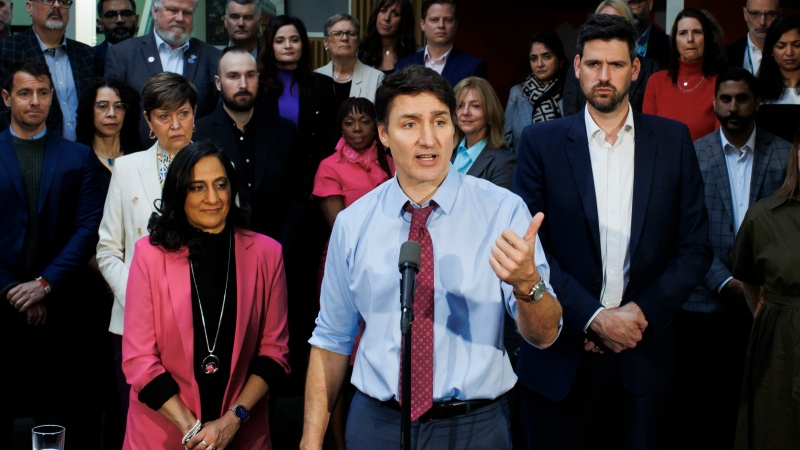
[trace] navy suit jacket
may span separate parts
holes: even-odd
[[[477,76],[486,79],[488,71],[486,63],[482,59],[453,47],[447,59],[441,75],[445,78],[452,87],[465,78],[472,76]],[[423,50],[399,60],[396,65],[396,69],[399,70],[412,65],[424,65],[424,48]]]
[[[95,78],[103,75],[103,67],[99,58],[93,48],[82,43],[66,38],[66,51],[70,64],[78,98]],[[8,70],[13,62],[23,59],[39,59],[42,63],[46,63],[45,58],[33,29],[29,28],[6,39],[0,39],[0,80],[5,80]],[[61,136],[63,124],[63,116],[57,94],[54,90],[51,106],[47,119],[47,129]],[[0,102],[0,130],[9,127],[8,109],[4,103]]]
[[[140,94],[145,81],[152,76],[163,71],[153,31],[143,36],[126,40],[110,47],[106,54],[106,76],[117,76],[132,85]],[[184,63],[183,76],[193,83],[197,91],[197,105],[196,118],[201,118],[213,112],[216,108],[218,101],[218,92],[214,80],[221,51],[195,38],[190,38],[189,47],[184,53]],[[141,141],[148,149],[154,142],[148,137],[149,128],[145,120],[140,120],[140,135]]]
[[[672,320],[696,285],[701,282],[710,265],[713,254],[709,243],[707,214],[702,194],[703,183],[687,126],[678,122],[634,112],[635,148],[629,279],[621,303],[636,302],[649,322],[643,338],[634,349],[625,350],[619,354],[619,370],[624,389],[635,395],[654,393],[667,388],[674,370],[675,338]],[[554,345],[543,351],[522,342],[517,368],[520,384],[552,400],[562,400],[571,390],[583,351],[584,327],[599,307],[603,276],[597,205],[584,114],[564,118],[525,127],[517,152],[518,160],[513,182],[514,192],[521,196],[533,214],[543,212],[545,217],[539,236],[551,267],[551,284],[563,308],[564,329]]]
[[[104,194],[97,179],[98,161],[91,148],[62,138],[54,133],[47,132],[45,154],[42,171],[38,207],[38,237],[37,244],[39,256],[35,265],[36,276],[41,275],[52,283],[54,295],[73,280],[74,275],[85,266],[94,253],[98,238],[98,229],[103,210]],[[7,289],[19,283],[31,281],[26,274],[21,274],[22,266],[21,258],[28,219],[27,199],[19,165],[9,129],[0,133],[0,209],[3,213],[3,219],[0,223],[0,279],[0,287],[4,296]]]
[[[698,285],[682,309],[698,312],[715,312],[722,311],[729,306],[720,301],[716,292],[717,287],[731,276],[731,262],[728,256],[733,249],[735,241],[733,207],[728,169],[719,129],[699,139],[694,143],[704,184],[704,197],[709,216],[710,232],[710,239],[714,252],[714,260],[702,283]],[[748,207],[763,198],[771,196],[783,183],[791,147],[790,143],[760,128],[757,128],[753,160]]]
[[[744,58],[746,53],[747,45],[747,35],[726,47],[725,49],[727,60],[728,65],[731,67],[744,67]]]
[[[100,59],[102,66],[105,67],[105,59],[109,46],[109,45],[108,41],[105,41],[100,44],[94,47],[93,48],[97,54]]]

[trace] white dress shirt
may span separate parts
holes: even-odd
[[[424,63],[425,67],[430,68],[434,70],[441,75],[444,67],[451,52],[453,47],[451,46],[449,50],[436,60],[432,59],[429,53],[427,44],[424,51]]]
[[[743,64],[743,68],[749,71],[754,75],[758,73],[762,58],[762,52],[752,41],[748,33],[746,36],[746,45]]]
[[[602,308],[614,308],[620,306],[623,294],[629,280],[630,260],[630,243],[634,170],[635,135],[632,108],[628,104],[628,112],[623,126],[618,133],[616,142],[612,145],[605,140],[606,134],[594,121],[586,108],[584,109],[587,134],[597,204],[603,275],[603,283],[600,297]],[[590,325],[594,315],[585,326]]]
[[[749,206],[750,190],[754,157],[754,150],[756,139],[756,128],[754,127],[752,132],[746,143],[740,149],[736,147],[727,140],[721,128],[719,130],[723,151],[725,155],[727,170],[731,193],[732,210],[734,221],[734,233],[737,234]],[[733,277],[729,277],[717,287],[718,294]]]

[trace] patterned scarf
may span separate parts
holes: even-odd
[[[562,115],[558,107],[558,101],[561,97],[562,93],[552,88],[558,84],[558,79],[556,78],[546,85],[542,85],[534,75],[530,74],[523,82],[523,94],[533,106],[532,123],[535,123],[547,121],[562,117]]]
[[[338,142],[335,149],[339,156],[339,162],[349,162],[357,165],[363,168],[365,171],[370,172],[375,168],[382,170],[378,161],[377,141],[373,141],[372,146],[367,149],[360,152],[353,149],[348,145],[343,137]]]

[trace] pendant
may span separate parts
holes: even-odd
[[[685,88],[688,84],[688,82],[684,82],[683,85]]]
[[[202,362],[201,367],[205,374],[214,374],[219,370],[219,366],[220,362],[217,356],[211,353],[207,356],[206,356]]]

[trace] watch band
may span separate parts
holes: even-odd
[[[545,289],[545,284],[543,278],[539,278],[541,279],[532,287],[531,291],[527,294],[522,294],[518,293],[515,289],[512,292],[514,296],[518,301],[522,301],[531,303],[539,300],[544,295]]]
[[[40,276],[35,279],[37,281],[41,284],[46,294],[49,294],[51,291],[51,287],[48,282],[44,278]]]

